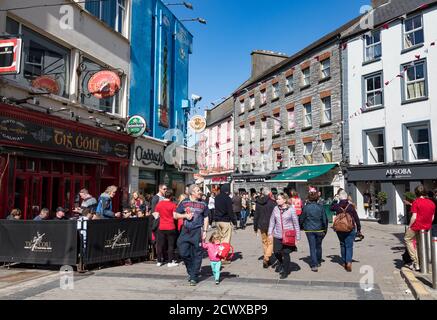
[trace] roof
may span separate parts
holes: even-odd
[[[339,38],[341,33],[350,28],[359,21],[359,17],[357,17],[342,26],[334,31],[326,35],[295,54],[269,69],[260,75],[254,78],[250,78],[241,85],[234,93],[234,95],[238,94],[241,90],[255,83],[264,78],[265,78],[279,70],[285,66],[291,64],[306,54],[326,43],[336,38]]]
[[[228,118],[233,115],[234,109],[234,101],[232,96],[229,96],[228,98],[212,109],[206,111],[206,121],[207,127],[211,126],[223,120]]]
[[[374,9],[373,13],[374,25],[376,27],[410,13],[426,8],[426,5],[432,5],[437,3],[437,0],[392,0],[388,3],[380,6]],[[342,33],[342,38],[347,38],[355,35],[361,33],[368,31],[363,29],[358,23]]]

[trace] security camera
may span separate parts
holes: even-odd
[[[202,97],[194,94],[192,94],[191,97],[192,100],[196,102],[198,102],[202,100]]]

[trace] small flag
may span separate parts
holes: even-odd
[[[385,83],[386,86],[390,84],[389,83],[391,82],[387,81]]]
[[[405,65],[403,68],[404,72],[405,71],[409,68],[409,65]]]
[[[382,28],[383,27],[385,29],[389,29],[389,25],[390,24],[387,23],[383,24]]]
[[[421,56],[419,55],[415,55],[416,59],[420,59]]]
[[[435,46],[435,42],[433,42],[429,45],[431,46]]]
[[[345,50],[347,47],[347,43],[345,43],[342,45],[342,49]]]
[[[403,78],[405,77],[401,74],[399,74],[395,77]]]
[[[418,9],[424,9],[428,7],[428,4],[422,4],[421,7],[420,5]]]

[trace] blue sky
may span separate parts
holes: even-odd
[[[203,97],[198,106],[202,108],[211,108],[211,103],[230,94],[250,76],[251,52],[255,50],[270,50],[291,55],[347,22],[360,14],[360,7],[370,4],[370,0],[301,1],[297,0],[187,0],[194,5],[194,11],[186,9],[182,6],[169,6],[179,19],[201,17],[207,20],[207,26],[196,22],[185,22],[186,26],[194,36],[193,45],[193,53],[190,58],[190,79],[189,94],[194,93]],[[199,109],[196,113],[204,113]],[[180,1],[170,1],[175,4]]]

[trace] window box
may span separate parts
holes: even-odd
[[[272,98],[271,102],[273,102],[271,103],[275,102],[279,100],[279,97],[275,97],[277,98]]]
[[[368,107],[366,108],[362,111],[363,113],[370,112],[382,109],[384,109],[384,107],[382,104],[381,106],[375,107]]]
[[[295,91],[290,91],[285,93],[285,97],[287,97],[293,94],[294,92]]]
[[[272,135],[272,138],[279,138],[280,136],[280,134],[276,134]]]
[[[261,103],[259,106],[259,108],[261,108],[267,105],[267,102],[263,102],[265,103]]]
[[[326,127],[332,125],[332,122],[330,121],[322,123],[321,122],[320,127]]]
[[[292,130],[288,130],[285,132],[287,135],[295,133],[295,129],[290,129]]]
[[[309,126],[301,128],[301,131],[307,131],[312,129],[312,126]]]

